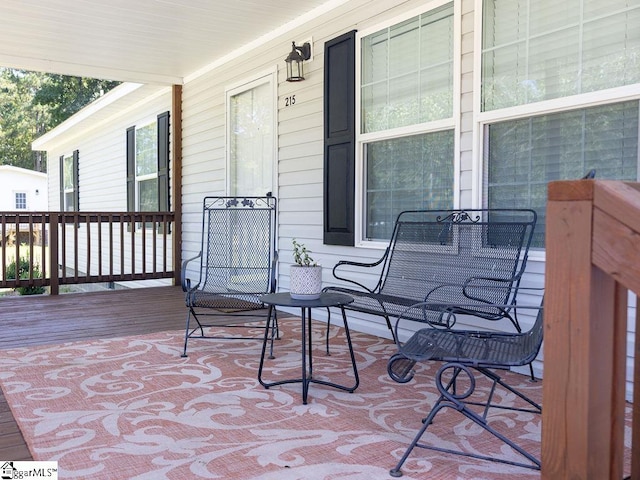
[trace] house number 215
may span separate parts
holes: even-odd
[[[296,96],[294,95],[289,96],[285,97],[285,106],[288,107],[294,105],[296,102]]]

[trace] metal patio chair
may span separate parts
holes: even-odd
[[[257,336],[235,336],[228,334],[230,328],[256,328],[255,322],[263,322],[263,328],[267,328],[266,306],[259,300],[261,295],[276,292],[277,251],[275,244],[277,236],[276,227],[276,198],[269,194],[263,197],[205,197],[203,205],[201,249],[198,255],[183,262],[181,276],[187,309],[186,330],[183,356],[187,356],[187,345],[190,338],[264,339],[264,332]],[[271,355],[273,352],[273,339],[278,334],[276,318],[271,331]],[[225,333],[215,333],[221,327],[225,327]],[[192,280],[189,275],[193,275],[198,280]],[[265,309],[263,314],[256,310]]]
[[[492,427],[487,415],[490,409],[495,408],[541,414],[541,406],[517,389],[508,385],[495,371],[530,364],[538,355],[543,339],[543,305],[539,307],[516,307],[516,309],[527,308],[538,310],[536,321],[530,331],[513,333],[446,329],[429,326],[416,332],[405,343],[398,341],[398,352],[389,359],[387,367],[390,377],[400,383],[406,383],[414,377],[414,366],[416,362],[429,361],[443,361],[435,376],[435,383],[440,395],[411,444],[395,467],[390,472],[390,476],[402,477],[401,467],[415,447],[461,455],[540,470],[540,460],[509,438]],[[450,449],[420,441],[426,430],[434,421],[437,414],[446,407],[457,411],[512,448],[528,460],[519,462],[499,457]],[[492,403],[495,391],[499,385],[524,401],[525,408]],[[408,308],[406,317],[402,315],[396,323],[396,339],[398,334],[398,325],[407,318],[415,319],[434,309],[433,305],[427,305],[423,302]],[[475,372],[484,376],[491,382],[491,388],[484,401],[472,396],[476,389]]]

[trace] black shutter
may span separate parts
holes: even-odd
[[[60,211],[65,211],[65,205],[64,182],[64,156],[60,156],[59,160],[60,166],[60,170],[59,168],[60,174]]]
[[[127,174],[126,178],[127,186],[127,211],[132,212],[136,210],[135,193],[135,126],[127,128],[126,133],[126,154]]]
[[[354,229],[355,187],[355,29],[325,43],[324,74],[324,243],[336,245],[354,245],[355,237]]]
[[[73,170],[74,180],[73,179],[74,185],[74,193],[73,191],[74,201],[73,210],[80,212],[79,199],[79,151],[75,150],[73,153],[73,167],[72,165]]]
[[[167,111],[157,116],[157,134],[158,156],[158,161],[157,165],[158,171],[158,210],[164,212],[168,212],[170,207],[169,196],[169,112]]]

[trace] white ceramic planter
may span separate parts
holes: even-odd
[[[301,300],[310,300],[319,298],[322,290],[322,266],[309,266],[291,265],[290,270],[290,292],[291,298]]]

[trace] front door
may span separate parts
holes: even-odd
[[[276,151],[274,74],[270,73],[245,84],[227,91],[228,133],[228,168],[229,194],[233,196],[261,196],[274,190],[274,160]]]

